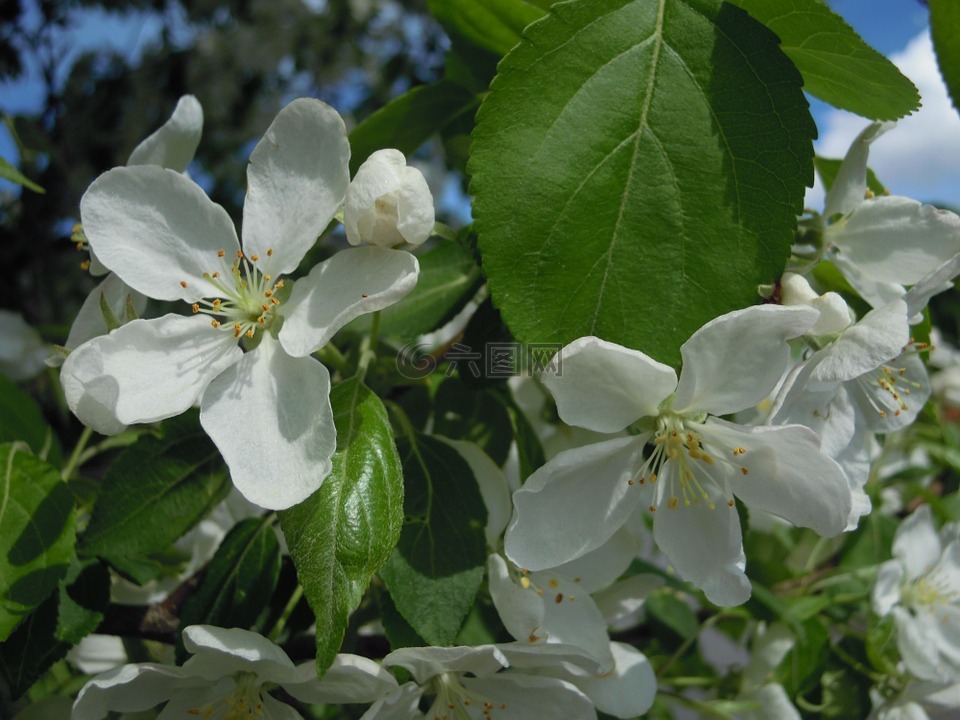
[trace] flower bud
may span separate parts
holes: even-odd
[[[783,275],[781,282],[781,303],[786,306],[804,304],[812,307],[820,312],[820,317],[815,324],[807,333],[814,336],[825,335],[831,335],[841,331],[851,324],[852,320],[849,308],[841,296],[834,292],[828,292],[822,295],[818,295],[803,276],[788,272]]]

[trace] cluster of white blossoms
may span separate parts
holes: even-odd
[[[228,214],[184,173],[200,140],[202,113],[195,98],[182,99],[170,121],[133,152],[128,165],[106,172],[92,184],[81,200],[82,229],[93,258],[112,273],[87,301],[71,336],[60,376],[69,406],[86,425],[104,434],[115,434],[129,424],[162,421],[199,403],[201,423],[222,453],[237,489],[249,500],[267,509],[286,509],[312,495],[329,472],[337,437],[329,402],[330,380],[326,367],[310,356],[352,319],[395,303],[416,285],[419,268],[415,256],[392,245],[422,243],[432,232],[434,209],[430,192],[417,169],[396,166],[404,156],[391,150],[387,167],[378,154],[349,181],[350,150],[345,125],[337,112],[318,100],[298,99],[280,111],[249,159],[241,241]],[[343,208],[354,247],[336,253],[293,284],[282,277],[297,269],[322,232]],[[142,311],[138,296],[185,303],[186,314],[132,320],[110,330],[106,325],[102,305],[123,317],[128,304]],[[401,234],[386,239],[390,224]]]

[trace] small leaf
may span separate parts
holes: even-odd
[[[893,63],[862,40],[850,26],[821,0],[732,0],[780,37],[782,50],[794,63],[803,76],[805,91],[837,107],[871,119],[890,120],[905,116],[920,107],[919,92]]]
[[[899,653],[896,642],[897,630],[892,615],[887,615],[870,624],[865,640],[865,650],[868,658],[873,666],[881,673],[892,675],[896,673],[899,659]]]
[[[399,302],[381,311],[381,332],[405,340],[411,340],[422,334],[443,326],[462,310],[483,284],[483,278],[471,252],[459,243],[445,242],[427,252],[418,255],[420,270],[417,286]]]
[[[523,31],[528,25],[544,15],[544,9],[533,3],[520,0],[429,0],[428,4],[432,13],[452,38],[463,38],[472,44],[501,56],[505,54],[519,42]]]
[[[58,593],[52,593],[13,633],[9,638],[0,644],[0,699],[12,700],[20,697],[56,662],[65,656],[71,645],[56,638],[55,633],[58,621]]]
[[[431,645],[451,645],[473,603],[484,575],[485,553],[484,529],[487,513],[474,476],[468,464],[453,448],[427,435],[399,442],[405,485],[404,511],[406,518],[397,547],[381,572],[381,576],[398,611],[418,635]]]
[[[144,555],[166,551],[170,545],[200,521],[229,489],[228,473],[216,448],[200,427],[195,412],[164,422],[162,438],[144,434],[131,446],[122,452],[107,473],[89,525],[80,542],[82,554],[99,556],[121,567],[135,567]]]
[[[267,519],[250,518],[237,524],[224,538],[206,569],[196,589],[185,602],[180,618],[180,629],[196,624],[208,624],[224,627],[251,628],[269,602],[278,581],[281,558],[280,545],[275,531]],[[187,659],[181,639],[178,635],[177,656],[180,661]]]
[[[407,155],[411,154],[432,136],[463,115],[473,115],[479,102],[474,92],[454,81],[441,80],[433,84],[417,86],[370,115],[350,133],[351,156],[350,167],[352,175],[374,151],[385,148],[395,148]]]
[[[939,68],[955,108],[960,112],[960,32],[960,5],[954,0],[929,0],[931,34]]]
[[[351,613],[357,608],[373,574],[383,566],[397,542],[403,520],[403,480],[401,464],[385,409],[379,398],[355,378],[333,387],[331,400],[337,432],[337,448],[333,458],[333,468],[321,487],[304,502],[279,514],[282,528],[301,584],[316,617],[317,667],[322,675],[340,649]]]
[[[34,399],[12,381],[0,374],[0,443],[24,440],[38,456],[46,459],[54,465],[59,466],[62,457],[58,440],[45,420],[41,409]]]
[[[505,57],[478,114],[469,169],[483,267],[495,302],[518,341],[566,343],[589,334],[641,350],[661,361],[679,365],[679,347],[698,328],[717,315],[755,303],[757,284],[770,283],[783,272],[807,183],[812,182],[814,127],[795,67],[780,51],[775,35],[737,7],[715,0],[577,0],[553,5],[549,15],[526,29],[523,41]]]
[[[45,194],[45,190],[40,186],[25,176],[13,165],[3,158],[0,158],[0,178],[4,179],[23,186],[28,189],[40,194]]]
[[[66,575],[75,541],[75,518],[73,497],[55,468],[29,453],[24,445],[17,443],[0,444],[0,640],[5,640],[28,614],[50,596],[59,581]]]

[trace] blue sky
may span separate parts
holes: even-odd
[[[920,89],[924,106],[917,114],[901,121],[898,127],[876,142],[871,151],[871,165],[893,192],[927,200],[960,204],[960,118],[950,106],[939,78],[927,36],[927,10],[916,0],[832,0],[831,4],[869,43],[895,61]],[[57,40],[71,57],[89,49],[108,47],[136,59],[145,47],[158,39],[160,22],[140,16],[125,17],[100,11],[75,12],[75,24]],[[819,129],[818,153],[838,158],[867,121],[839,111],[812,99],[811,109]],[[35,111],[42,100],[38,69],[30,67],[27,76],[16,83],[0,83],[0,111],[19,113]],[[0,129],[0,155],[16,162],[16,151],[5,130]],[[808,205],[817,208],[822,204],[822,191],[816,187],[808,195]],[[23,4],[31,8],[34,4],[28,0]]]

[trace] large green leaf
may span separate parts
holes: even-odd
[[[122,453],[108,471],[88,528],[81,538],[81,550],[88,555],[98,555],[143,581],[134,568],[151,566],[137,561],[145,555],[163,552],[175,541],[196,524],[229,489],[228,473],[216,448],[199,425],[194,412],[168,421],[163,425],[163,436],[144,435]]]
[[[543,16],[544,10],[534,3],[523,0],[429,0],[428,3],[432,13],[452,37],[462,39],[498,55],[504,55],[520,41],[521,33],[527,25]]]
[[[18,443],[0,444],[0,640],[5,640],[28,614],[50,596],[57,584],[67,573],[75,540],[75,519],[73,497],[54,467],[29,453],[25,445]]]
[[[186,601],[180,616],[180,628],[196,624],[210,624],[222,627],[251,627],[269,602],[278,581],[281,558],[281,551],[275,530],[267,519],[250,518],[237,524],[224,538],[206,569],[196,589]],[[187,656],[182,644],[182,638],[178,638],[177,651],[179,660],[184,661]]]
[[[473,602],[484,574],[486,509],[470,466],[453,447],[431,437],[418,435],[411,442],[403,441],[399,444],[405,482],[404,525],[396,549],[380,573],[398,611],[418,635],[431,645],[448,645],[453,642]]]
[[[918,91],[893,63],[862,40],[856,32],[821,0],[732,0],[780,36],[782,50],[794,63],[803,76],[805,90],[834,106],[874,119],[896,119],[912,112],[921,106]]]
[[[960,113],[960,4],[955,0],[929,0],[931,34],[940,71],[955,107]]]
[[[776,36],[737,7],[715,0],[579,0],[554,5],[549,16],[526,29],[524,40],[499,64],[499,73],[479,111],[470,167],[480,248],[493,297],[514,335],[523,342],[566,342],[588,334],[640,349],[666,363],[679,363],[679,346],[701,325],[718,315],[756,302],[756,285],[770,282],[782,272],[807,184],[812,183],[813,127],[797,70],[779,49]]]
[[[403,520],[403,480],[401,464],[385,409],[379,398],[355,378],[333,387],[331,399],[337,431],[337,449],[333,458],[333,469],[320,488],[304,502],[279,514],[282,528],[302,586],[316,617],[317,666],[322,674],[340,649],[351,612],[358,606],[372,575],[383,566],[397,542]]]

